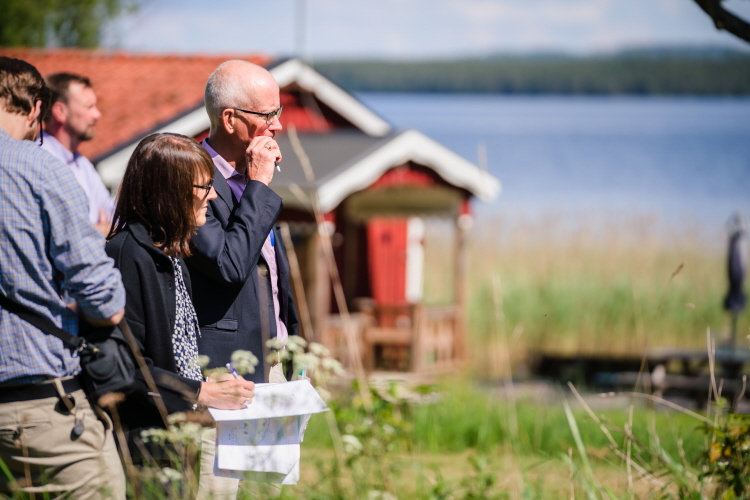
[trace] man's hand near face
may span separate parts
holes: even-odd
[[[266,136],[257,136],[252,139],[246,151],[246,155],[248,168],[246,172],[249,180],[257,180],[268,186],[273,178],[275,162],[280,162],[282,157],[277,143],[273,138]]]

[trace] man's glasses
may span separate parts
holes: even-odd
[[[266,113],[251,111],[246,110],[238,108],[230,108],[244,113],[252,114],[265,117],[266,123],[267,125],[271,123],[275,118],[280,118],[282,111],[283,106],[279,106],[279,108],[273,111]]]
[[[214,182],[213,180],[207,185],[193,185],[193,187],[198,189],[202,189],[206,191],[205,195],[203,196],[204,200],[208,195],[213,186]]]

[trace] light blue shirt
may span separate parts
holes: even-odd
[[[119,272],[105,253],[103,237],[86,218],[86,196],[69,168],[33,142],[14,140],[0,128],[0,290],[8,298],[45,316],[69,333],[77,334],[77,318],[66,306],[61,294],[65,289],[86,315],[97,320],[112,317],[125,306],[125,294]],[[80,369],[78,358],[56,338],[42,332],[10,312],[0,308],[0,383],[10,381],[29,382],[45,378],[75,375]]]
[[[73,153],[60,143],[56,138],[45,131],[43,135],[43,142],[42,147],[64,163],[71,169],[76,179],[84,191],[88,199],[88,216],[91,223],[95,224],[99,222],[99,210],[103,209],[109,218],[113,216],[115,208],[115,203],[92,163],[78,152]]]

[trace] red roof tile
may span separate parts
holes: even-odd
[[[45,76],[52,73],[64,71],[76,73],[89,77],[98,97],[98,106],[102,114],[94,139],[81,145],[81,152],[92,160],[120,145],[161,125],[202,104],[205,84],[211,72],[225,60],[241,58],[262,65],[270,64],[271,58],[258,55],[241,56],[233,55],[189,56],[136,54],[95,50],[69,49],[33,49],[0,47],[0,55],[22,59],[32,64]]]

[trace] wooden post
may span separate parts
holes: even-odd
[[[416,373],[420,373],[424,368],[424,359],[425,357],[423,332],[424,334],[424,304],[414,304],[411,308],[411,316],[412,320],[410,346],[410,362],[409,371]]]
[[[309,284],[306,290],[311,320],[318,341],[333,353],[337,354],[336,340],[327,324],[330,313],[330,281],[327,276],[325,257],[323,253],[320,235],[316,232],[309,238],[306,246],[307,268],[309,272]]]
[[[468,199],[464,199],[456,219],[456,252],[455,275],[455,299],[457,308],[454,329],[454,362],[462,363],[465,358],[466,316],[468,265],[469,260],[468,251],[469,232],[473,224],[473,218],[469,211]]]

